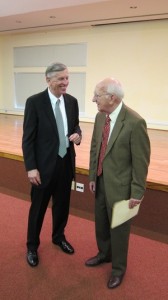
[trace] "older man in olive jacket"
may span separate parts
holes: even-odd
[[[90,182],[89,184],[91,192],[95,193],[95,217],[96,237],[98,249],[98,254],[86,261],[86,266],[93,267],[105,262],[112,262],[112,273],[108,282],[108,288],[114,288],[120,285],[126,272],[129,237],[130,233],[130,220],[111,230],[112,208],[115,202],[125,199],[128,200],[128,205],[130,209],[139,204],[143,199],[146,186],[146,180],[150,158],[150,144],[145,120],[134,111],[127,107],[123,102],[124,93],[120,82],[112,78],[106,78],[96,85],[93,100],[97,105],[99,111],[96,117],[91,144],[90,157]],[[107,132],[107,126],[106,122],[108,116],[109,120],[109,133],[105,152],[100,173],[99,169],[100,165],[101,147],[105,147],[103,141],[105,138],[104,127]]]

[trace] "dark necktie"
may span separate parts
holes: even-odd
[[[106,117],[106,119],[105,124],[103,129],[102,138],[102,142],[100,150],[99,159],[98,165],[97,176],[100,176],[102,172],[102,165],[106,150],[108,142],[108,140],[110,129],[110,122],[111,120],[108,114]]]
[[[60,104],[60,99],[58,99],[55,105],[55,112],[57,127],[59,135],[59,148],[58,155],[63,158],[67,152],[66,143],[65,133],[64,129],[64,125],[61,111],[59,106]]]

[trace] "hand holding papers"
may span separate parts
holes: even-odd
[[[112,217],[111,228],[114,228],[122,224],[133,217],[137,215],[139,210],[140,204],[130,209],[129,206],[129,200],[122,200],[120,201],[115,203],[112,209]]]

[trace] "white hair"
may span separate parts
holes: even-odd
[[[111,94],[115,94],[118,98],[122,100],[124,96],[124,92],[120,82],[117,80],[113,78],[111,78],[111,79],[107,85],[107,93]]]

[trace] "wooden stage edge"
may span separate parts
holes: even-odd
[[[161,183],[152,181],[148,181],[147,179],[147,187],[148,189],[161,191],[168,192],[168,185],[166,184]],[[0,157],[1,157],[18,161],[23,161],[23,156],[19,155],[12,154],[4,152],[0,152]],[[89,172],[89,170],[84,168],[76,167],[76,174],[84,175],[88,176]]]

